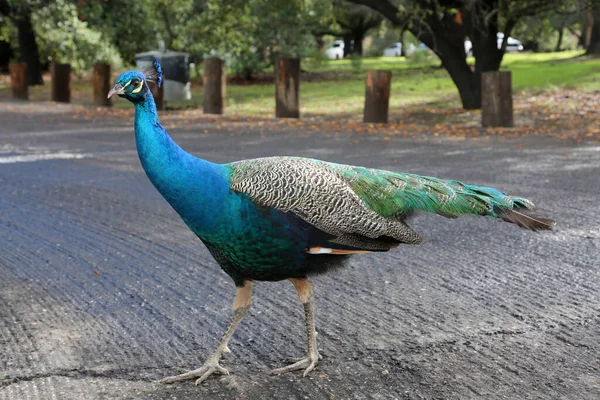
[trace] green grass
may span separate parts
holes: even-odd
[[[300,92],[300,102],[303,114],[334,114],[360,112],[364,104],[365,86],[365,73],[361,73],[341,81],[302,82]],[[451,80],[447,79],[444,71],[430,71],[424,72],[418,71],[393,78],[392,83],[391,107],[399,107],[403,105],[436,101],[440,99],[440,95],[447,96],[456,91]],[[274,111],[274,84],[262,85],[237,86],[229,85],[227,89],[227,108],[229,113],[255,115],[271,115]],[[201,99],[202,88],[193,89],[193,95],[195,99]]]
[[[305,116],[350,114],[361,115],[364,104],[366,70],[385,69],[393,72],[390,102],[391,110],[413,105],[460,106],[457,89],[445,70],[440,68],[437,58],[422,59],[417,64],[402,58],[369,58],[357,63],[350,60],[327,60],[319,62],[303,61],[304,72],[300,92],[301,113]],[[580,57],[581,51],[533,54],[529,53],[505,55],[501,69],[512,71],[514,92],[540,92],[565,88],[572,88],[583,91],[600,91],[600,59]],[[270,116],[274,114],[274,83],[245,85],[228,85],[226,110],[228,114],[255,116]],[[91,103],[91,88],[84,82],[73,82],[73,89],[80,93],[74,97],[74,102]],[[192,84],[192,102],[168,105],[172,107],[202,107],[202,86]],[[49,100],[49,85],[43,88],[30,88],[31,99]],[[0,84],[0,97],[10,97],[9,86]],[[116,107],[126,107],[125,102],[117,102]],[[267,76],[271,76],[272,72],[267,72]]]
[[[366,70],[383,69],[391,70],[393,75],[389,108],[394,109],[412,105],[422,105],[432,103],[436,106],[459,105],[458,91],[446,71],[439,68],[439,61],[435,60],[417,65],[411,63],[402,58],[372,58],[363,60],[359,69],[349,60],[333,60],[325,62],[317,68],[304,68],[310,73],[323,73],[323,79],[341,79],[301,83],[300,98],[302,115],[351,114],[361,114],[364,104]],[[570,52],[531,54],[506,54],[503,61],[502,70],[512,70],[514,92],[518,93],[524,91],[543,91],[566,87],[589,91],[600,90],[600,59],[590,59],[579,57],[581,52]],[[273,116],[274,108],[274,84],[259,84],[242,86],[229,85],[227,89],[227,112],[232,114]],[[197,87],[192,90],[196,104],[200,105],[203,88]]]
[[[565,52],[563,53],[551,53],[530,55],[528,59],[517,57],[520,55],[513,55],[503,64],[501,70],[512,70],[513,88],[518,91],[544,91],[565,88],[571,88],[586,91],[595,91],[600,90],[600,59],[593,59],[577,57],[581,52]],[[558,56],[551,59],[551,55]],[[565,57],[570,54],[571,58]]]

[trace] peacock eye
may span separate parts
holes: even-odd
[[[139,80],[135,79],[131,81],[131,85],[134,87],[137,87],[138,83],[139,85]]]

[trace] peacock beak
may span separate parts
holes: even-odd
[[[107,98],[109,98],[115,94],[123,94],[124,92],[124,87],[120,84],[116,84],[108,93]]]

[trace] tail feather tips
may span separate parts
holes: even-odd
[[[553,219],[541,216],[540,214],[530,209],[520,207],[511,209],[496,207],[494,210],[498,217],[504,221],[515,224],[519,227],[533,231],[552,230],[556,227],[556,223]]]

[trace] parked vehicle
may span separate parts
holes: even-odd
[[[342,40],[335,40],[332,45],[325,50],[325,55],[330,59],[343,59],[344,57],[344,41]]]
[[[400,57],[402,54],[402,44],[401,42],[397,42],[384,49],[383,54],[384,57]]]
[[[509,36],[507,40],[506,48],[505,51],[508,52],[518,52],[523,51],[523,46],[521,42],[520,41]],[[498,33],[497,36],[497,44],[499,50],[502,46],[502,42],[504,38],[504,34],[502,33]]]
[[[520,41],[509,36],[507,42],[505,52],[518,52],[523,51],[523,46]],[[472,56],[472,44],[471,40],[465,40],[464,44],[465,48],[465,52],[467,56]],[[497,48],[500,49],[504,38],[504,34],[500,32],[497,35]]]

